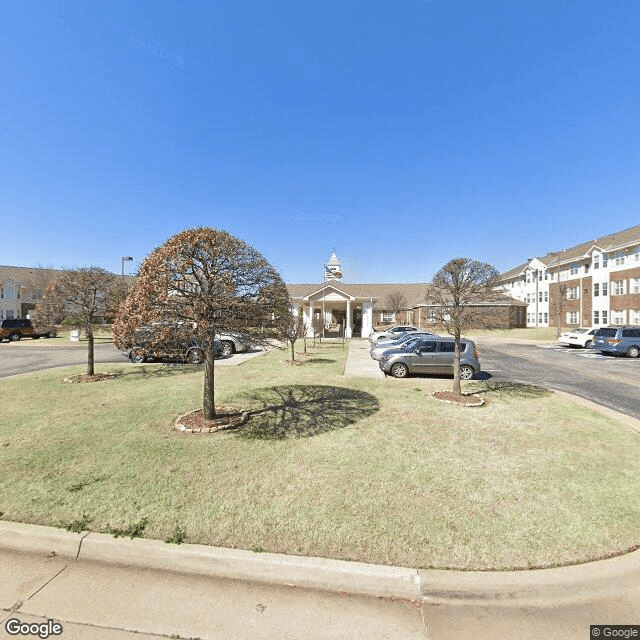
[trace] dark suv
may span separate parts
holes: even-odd
[[[132,345],[122,350],[122,354],[134,363],[145,363],[148,359],[161,360],[186,361],[191,364],[202,364],[204,360],[204,350],[186,326],[180,323],[171,324],[160,323],[149,326],[145,325],[135,330]],[[222,352],[222,343],[218,340],[214,340],[216,357]]]
[[[605,354],[610,354],[625,355],[632,358],[638,358],[640,355],[640,327],[624,326],[616,326],[598,329],[594,335],[592,348],[600,351]]]
[[[56,337],[56,332],[54,329],[42,331],[36,331],[29,319],[5,319],[0,325],[0,341],[6,338],[11,341],[17,341],[24,337],[31,337],[35,339],[42,337]]]

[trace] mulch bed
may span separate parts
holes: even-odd
[[[236,407],[220,406],[216,406],[217,418],[210,420],[203,418],[203,410],[201,409],[190,412],[179,417],[175,422],[175,428],[184,433],[210,433],[236,427],[245,423],[249,418],[249,414]]]
[[[474,394],[464,395],[457,395],[450,391],[436,391],[431,393],[431,396],[438,400],[439,400],[453,404],[470,407],[477,407],[485,404],[485,400]]]
[[[282,360],[281,362],[288,365],[295,366],[301,366],[306,364],[306,362],[301,360]]]
[[[104,374],[100,373],[91,375],[87,374],[80,374],[64,379],[64,382],[73,383],[96,382],[108,379],[112,379],[117,377],[117,374]]]

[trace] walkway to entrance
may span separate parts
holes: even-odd
[[[370,355],[370,344],[368,338],[351,338],[344,373],[347,376],[354,376],[380,378],[384,379],[385,375],[380,369],[377,361],[373,360]]]

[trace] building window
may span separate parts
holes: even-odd
[[[602,285],[601,289],[602,291],[602,296],[607,296],[608,294],[608,284],[607,282],[603,282]]]
[[[603,268],[608,266],[608,255],[606,254],[602,254],[602,264]]]
[[[540,302],[542,302],[543,298],[543,292],[541,291],[539,291],[539,297],[538,295],[539,301]]]
[[[543,275],[542,270],[539,270],[538,273],[538,280],[541,281],[542,281]]]
[[[381,322],[384,323],[391,323],[395,322],[395,313],[387,312],[382,312],[381,315]]]
[[[611,284],[614,286],[612,288],[612,295],[623,295],[624,293],[624,282],[625,281],[621,280],[619,281],[615,281]]]
[[[577,275],[579,272],[579,266],[577,263],[573,263],[571,266],[570,270],[570,274],[573,275]]]
[[[6,319],[14,319],[14,311],[10,309],[6,311]]]
[[[577,311],[567,312],[567,320],[568,324],[578,324],[578,313]]]
[[[544,294],[544,301],[547,302],[548,302],[548,291],[545,291]]]
[[[640,247],[637,247],[635,250],[634,254],[635,258],[635,262],[640,262]]]
[[[600,322],[599,311],[594,311],[593,314],[593,323],[594,325],[598,325]]]
[[[599,295],[599,283],[594,283],[593,288],[593,295],[594,297],[598,297]]]
[[[616,310],[612,311],[611,316],[612,324],[616,325],[620,325],[625,324],[625,312],[621,310]]]
[[[544,279],[545,281],[548,280],[548,273],[546,269],[544,272]]]
[[[548,324],[548,314],[546,311],[544,314],[544,323],[547,324]]]
[[[631,278],[630,281],[630,293],[636,294],[640,293],[640,278]]]
[[[602,313],[602,324],[608,324],[608,312],[607,310],[603,310]]]
[[[568,287],[567,292],[567,298],[571,300],[574,300],[579,298],[579,291],[578,287]]]
[[[5,292],[6,294],[6,298],[10,300],[15,298],[16,296],[16,291],[14,286],[8,285],[6,288]]]
[[[593,258],[593,268],[595,269],[599,269],[600,265],[600,256],[598,255],[594,255]]]
[[[542,312],[539,312],[538,317],[538,323],[541,324],[542,324],[542,320],[543,316]]]
[[[640,325],[640,309],[636,309],[631,312],[631,323],[635,325]]]
[[[617,266],[624,265],[625,261],[625,256],[624,252],[617,252],[615,255],[615,265]]]

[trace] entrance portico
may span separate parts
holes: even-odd
[[[302,311],[303,320],[308,329],[308,336],[313,337],[312,321],[317,318],[321,318],[326,332],[334,333],[338,337],[343,335],[348,338],[353,337],[368,336],[373,329],[373,308],[375,301],[372,297],[365,300],[342,289],[334,283],[326,283],[318,289],[313,291],[297,300],[293,300],[294,313],[298,314]]]

